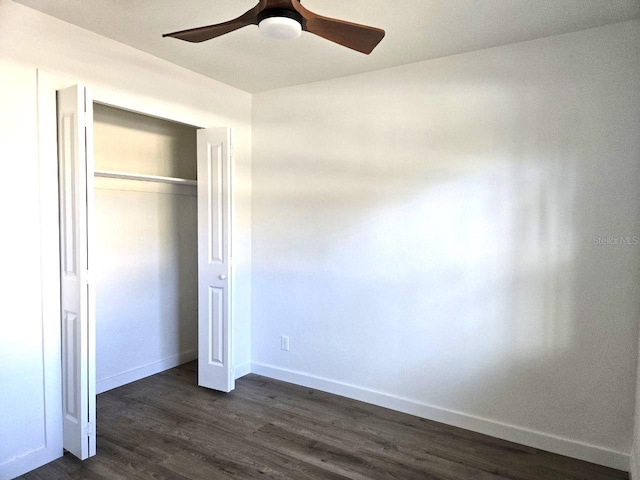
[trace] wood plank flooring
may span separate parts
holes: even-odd
[[[325,393],[253,375],[238,380],[236,390],[228,395],[196,387],[196,366],[193,362],[108,392],[98,396],[98,455],[83,463],[68,455],[20,478],[24,480],[117,479],[135,480],[300,479],[471,480],[576,480],[600,480],[629,479],[626,473],[583,462]]]

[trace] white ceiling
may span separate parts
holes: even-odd
[[[387,33],[386,37],[370,56],[349,50],[307,33],[297,40],[285,42],[262,37],[255,25],[200,44],[193,44],[160,36],[164,33],[226,21],[240,15],[255,5],[258,0],[16,0],[20,3],[251,93],[391,67],[398,65],[579,30],[640,17],[640,0],[337,0],[303,0],[305,7],[319,14],[383,28]]]

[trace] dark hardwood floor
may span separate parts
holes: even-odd
[[[594,465],[325,393],[253,375],[239,379],[235,392],[223,394],[196,387],[196,363],[191,363],[108,392],[98,396],[98,455],[83,463],[68,455],[20,478],[25,480],[88,479],[210,480],[225,479],[395,479],[500,480],[628,479],[626,473]]]

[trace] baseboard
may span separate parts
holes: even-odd
[[[158,373],[191,361],[197,359],[197,351],[193,350],[157,361],[101,380],[96,382],[96,393],[99,394]]]
[[[252,366],[250,362],[234,367],[234,375],[236,380],[251,373],[252,373]]]
[[[252,373],[354,399],[379,406],[495,437],[516,443],[629,472],[629,455],[624,453],[529,429],[438,407],[417,401],[309,374],[260,363],[251,363]]]
[[[630,473],[630,480],[640,480],[640,475],[639,466],[637,462],[636,456],[632,454],[630,457],[630,465],[629,469]],[[636,452],[635,444],[632,451],[632,452]]]
[[[41,449],[35,450],[24,455],[13,459],[4,463],[0,464],[0,480],[8,480],[13,479],[22,475],[59,458],[64,454],[62,448],[56,449],[42,447]]]

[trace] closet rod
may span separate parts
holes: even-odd
[[[94,170],[94,176],[99,177],[121,179],[140,181],[172,184],[176,185],[197,186],[197,181],[188,179],[150,175],[118,172],[103,170]]]

